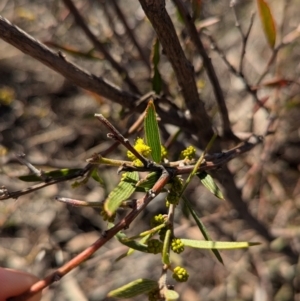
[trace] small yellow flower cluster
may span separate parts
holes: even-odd
[[[182,253],[184,250],[184,245],[181,240],[182,239],[177,238],[173,238],[171,242],[171,247],[172,251],[178,254]]]
[[[188,159],[190,160],[194,158],[195,157],[196,151],[195,147],[191,146],[187,147],[186,149],[181,152],[180,157],[182,159]]]
[[[161,146],[161,155],[162,159],[163,159],[167,157],[168,153],[167,149],[162,145]]]
[[[189,276],[188,272],[182,267],[178,266],[173,270],[173,274],[172,277],[178,282],[186,282],[188,280]]]
[[[166,215],[161,214],[157,214],[159,215],[156,215],[151,218],[150,224],[153,228],[154,227],[158,226],[164,223],[166,218]]]
[[[136,149],[138,153],[139,153],[146,158],[150,156],[151,152],[151,148],[147,145],[145,143],[143,139],[141,138],[137,138],[135,142],[134,148]],[[131,160],[132,160],[135,166],[143,166],[142,162],[138,159],[136,157],[132,152],[128,151],[127,152],[127,157]]]
[[[143,138],[137,138],[135,142],[134,147],[137,151],[139,153],[144,157],[148,159],[151,154],[151,148],[145,143]],[[143,166],[142,162],[138,159],[136,157],[131,151],[127,151],[127,157],[132,161],[135,166]],[[161,157],[164,158],[167,156],[167,152],[166,148],[162,145],[161,146]]]

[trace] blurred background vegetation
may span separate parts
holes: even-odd
[[[256,12],[248,40],[244,62],[245,81],[230,72],[222,57],[222,53],[237,69],[241,56],[241,35],[236,25],[236,15],[244,32],[249,28],[252,13],[257,11],[255,1],[237,1],[234,10],[228,1],[193,1],[201,5],[196,21],[197,30],[202,30],[202,41],[214,65],[225,97],[233,132],[239,137],[246,138],[252,133],[264,135],[270,121],[267,111],[256,106],[252,95],[245,87],[245,82],[257,93],[257,97],[276,118],[273,134],[266,137],[265,144],[230,162],[229,167],[249,209],[256,218],[264,224],[276,239],[271,244],[265,241],[240,218],[229,202],[221,201],[213,196],[195,180],[186,192],[214,240],[235,241],[262,241],[261,245],[248,250],[222,251],[224,267],[208,252],[186,248],[182,255],[172,258],[174,262],[186,267],[190,275],[189,282],[175,285],[183,301],[204,300],[255,300],[300,300],[300,266],[280,251],[288,244],[297,255],[300,250],[300,182],[299,178],[300,154],[300,80],[300,33],[299,28],[300,0],[268,1],[276,24],[277,44],[282,46],[271,62],[272,54]],[[12,192],[29,186],[16,178],[29,172],[27,168],[19,164],[15,158],[15,153],[24,153],[31,163],[45,171],[52,169],[83,167],[91,154],[107,149],[111,143],[106,136],[107,132],[94,117],[95,112],[103,114],[120,130],[128,128],[138,117],[138,113],[131,114],[123,107],[91,92],[79,88],[55,72],[0,39],[0,184]],[[94,242],[106,225],[99,216],[99,212],[90,208],[76,208],[54,201],[56,195],[91,201],[103,200],[119,181],[115,168],[101,167],[100,172],[104,182],[103,188],[93,180],[74,190],[68,182],[50,186],[31,194],[0,202],[0,266],[28,270],[42,278]],[[114,1],[79,0],[74,2],[89,28],[119,65],[125,69],[142,95],[152,91],[151,72],[151,55],[155,34],[138,1]],[[1,0],[0,5],[1,15],[56,51],[61,50],[69,60],[125,90],[130,91],[124,79],[94,46],[75,21],[62,0]],[[127,249],[113,239],[91,258],[60,281],[45,290],[43,300],[114,300],[105,297],[109,291],[137,278],[158,278],[161,271],[161,260],[159,255],[137,253],[116,263],[115,259]],[[211,85],[204,70],[202,58],[197,54],[174,3],[168,0],[166,4],[186,55],[194,67],[198,90],[216,129],[220,130],[221,122]],[[163,91],[183,113],[186,109],[172,67],[161,50],[159,69],[163,82]],[[127,230],[133,235],[149,228],[149,221],[153,214],[164,212],[164,196],[158,196]],[[175,218],[177,236],[195,239],[202,238],[197,226],[181,212]],[[171,159],[175,160],[183,145],[193,144],[196,137],[182,132],[170,150]],[[163,128],[164,143],[176,129],[173,124]],[[116,158],[125,158],[125,150],[120,147],[109,156]],[[217,44],[218,49],[213,49],[210,35]],[[257,87],[257,82],[262,74],[266,75]],[[186,1],[186,5],[192,10],[192,3]]]

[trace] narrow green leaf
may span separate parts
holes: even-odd
[[[152,79],[152,86],[153,92],[154,90],[156,94],[160,94],[160,93],[162,89],[162,78],[158,69],[159,68],[155,68],[153,72],[154,72]]]
[[[197,225],[202,234],[206,240],[210,241],[213,239],[211,239],[209,234],[205,226],[202,222],[200,218],[199,218],[197,214],[192,207],[190,203],[187,199],[187,198],[183,196],[184,202],[187,207],[189,210]]]
[[[201,164],[204,159],[205,155],[211,147],[213,144],[217,136],[215,133],[212,138],[210,140],[203,153],[202,153],[200,157],[197,161],[192,171],[189,175],[183,186],[182,190],[180,194],[180,198],[182,196],[185,190],[191,181],[193,177],[197,174],[198,168],[199,168]]]
[[[116,237],[119,241],[121,243],[124,245],[128,246],[128,247],[141,252],[148,253],[148,246],[142,243],[140,243],[134,240],[128,240],[128,237],[123,233],[120,232],[116,234]]]
[[[179,295],[176,291],[172,290],[167,290],[164,292],[165,300],[168,301],[174,301],[178,300],[179,296]]]
[[[111,291],[108,293],[108,297],[123,298],[132,298],[141,294],[147,293],[154,289],[158,287],[158,285],[157,281],[152,280],[148,279],[138,279],[136,280],[131,282],[115,290]]]
[[[158,66],[160,59],[160,54],[159,50],[160,46],[159,41],[156,37],[154,44],[153,43],[152,54],[152,90],[155,91],[156,94],[160,94],[160,93],[162,89],[162,78],[158,68]]]
[[[188,200],[184,197],[183,197],[185,205],[189,210],[197,225],[200,231],[206,240],[207,241],[212,241],[212,240],[205,226],[200,219],[197,214],[193,209],[191,205]],[[218,261],[222,264],[224,264],[221,255],[218,251],[219,250],[212,250],[213,253],[216,257]]]
[[[162,262],[165,264],[169,265],[170,263],[170,252],[169,254],[171,235],[171,231],[169,228],[166,232],[163,246],[162,257]]]
[[[21,180],[27,182],[35,182],[44,181],[41,179],[42,178],[34,174],[30,174],[28,175],[17,177]]]
[[[135,190],[135,188],[132,184],[127,181],[123,180],[121,180],[119,184],[113,190],[109,195],[104,204],[104,208],[107,213],[107,214],[111,216],[119,207],[123,201],[129,198]],[[138,172],[127,172],[126,174],[126,178],[128,178],[134,181],[138,181],[139,177]]]
[[[260,21],[261,21],[265,36],[271,48],[274,49],[276,40],[276,28],[273,16],[272,15],[270,8],[268,4],[265,0],[256,0],[257,4]]]
[[[134,241],[124,241],[120,240],[121,243],[125,245],[131,249],[133,249],[144,253],[148,253],[148,249],[147,245],[139,243],[139,242],[132,240]]]
[[[204,186],[213,194],[218,198],[224,200],[224,197],[221,191],[217,185],[214,180],[209,174],[204,171],[203,172],[197,173],[197,175],[201,181]]]
[[[161,146],[159,130],[158,124],[157,122],[155,109],[154,104],[152,100],[150,100],[147,107],[146,112],[145,120],[144,121],[144,125],[146,140],[147,145],[149,145],[152,151],[151,154],[153,160],[158,163],[161,161]]]
[[[124,258],[128,256],[129,256],[134,253],[135,249],[131,248],[129,248],[128,251],[122,254],[115,260],[116,262],[119,261]],[[145,245],[145,244],[149,239],[152,235],[153,234],[150,234],[146,236],[141,239],[140,239],[138,243],[144,245]]]
[[[149,174],[146,177],[138,182],[137,181],[136,187],[139,188],[144,188],[144,191],[147,191],[152,188],[159,178],[159,174],[157,172],[153,172]]]
[[[51,178],[53,179],[62,177],[71,176],[75,175],[81,171],[83,169],[60,169],[58,170],[53,170],[48,172],[44,172],[43,175],[46,177]],[[20,176],[19,179],[23,181],[30,182],[35,182],[42,181],[44,180],[40,177],[34,174],[29,174],[31,175]]]
[[[181,239],[182,243],[186,246],[195,248],[204,249],[214,249],[229,250],[236,249],[247,248],[251,246],[259,245],[261,243],[251,242],[232,242],[212,241],[191,240],[189,239]]]

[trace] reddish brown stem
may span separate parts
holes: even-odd
[[[106,231],[98,240],[85,250],[58,269],[43,279],[39,281],[32,285],[30,289],[26,292],[18,297],[10,298],[9,301],[23,301],[28,299],[54,282],[58,281],[69,272],[78,266],[96,252],[100,248],[120,231],[129,227],[132,222],[145,207],[161,192],[164,187],[170,180],[170,175],[164,172],[159,179],[150,191],[143,197],[137,201],[136,206],[130,213],[113,227]]]

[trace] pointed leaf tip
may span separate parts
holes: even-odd
[[[234,242],[214,241],[193,240],[187,239],[181,239],[182,243],[186,246],[195,248],[204,249],[210,249],[229,250],[245,248],[249,248],[251,246],[259,245],[261,243],[253,242]]]
[[[146,140],[147,145],[149,145],[152,151],[151,154],[152,158],[156,163],[160,163],[161,159],[161,146],[159,129],[156,117],[156,113],[155,108],[153,101],[154,100],[150,100],[147,107],[146,112],[145,120],[144,121],[144,125]]]
[[[204,237],[206,241],[212,241],[212,240],[205,226],[200,219],[197,214],[192,207],[188,200],[184,197],[183,197],[185,204],[190,212],[196,223],[200,231]],[[218,261],[222,264],[224,264],[223,260],[221,256],[221,255],[217,249],[212,249],[212,251]]]
[[[259,16],[260,20],[262,24],[264,33],[269,44],[272,49],[274,49],[276,40],[276,28],[274,19],[269,6],[267,2],[264,0],[256,0],[257,4]]]
[[[224,200],[224,196],[223,196],[222,192],[215,182],[213,178],[207,173],[203,171],[204,172],[197,173],[197,175],[201,181],[204,186],[213,194],[218,198]]]

